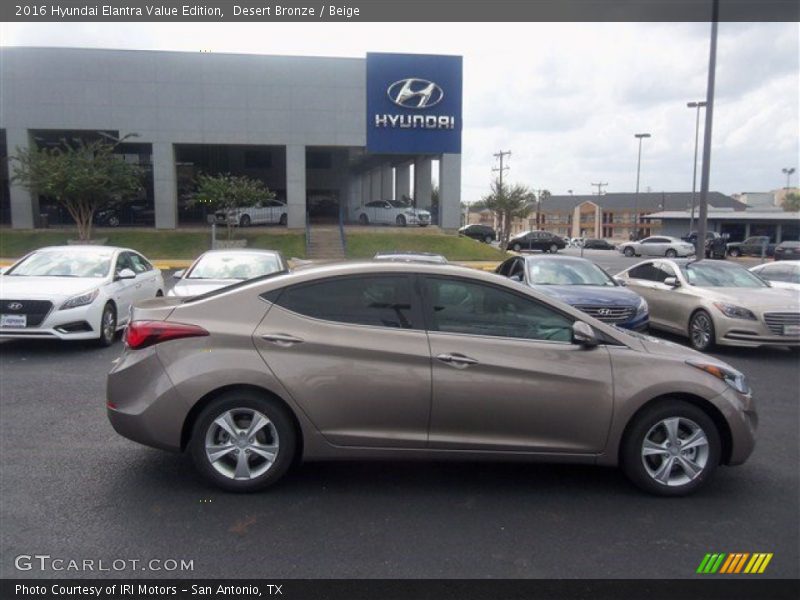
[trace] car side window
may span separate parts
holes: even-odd
[[[657,279],[655,280],[663,283],[668,277],[673,277],[677,278],[677,275],[672,267],[668,264],[661,263],[656,265],[654,274]]]
[[[344,323],[406,329],[421,328],[421,323],[415,322],[412,303],[414,297],[410,277],[402,275],[377,275],[373,276],[336,278],[307,284],[301,284],[287,288],[280,295],[276,303],[286,309],[313,318]]]
[[[129,252],[122,252],[118,257],[115,272],[117,274],[123,270],[128,269],[136,272],[132,263]]]
[[[497,271],[498,274],[505,277],[510,277],[510,272],[512,268],[515,261],[514,259],[509,259],[500,265]]]
[[[658,276],[658,272],[653,263],[649,262],[635,266],[628,271],[628,277],[634,279],[653,281],[659,281]]]
[[[426,301],[432,321],[429,325],[429,330],[449,333],[562,342],[571,343],[573,320],[538,302],[496,286],[459,279],[451,278],[425,277]]]
[[[128,254],[135,273],[138,274],[146,272],[153,269],[152,267],[144,258],[137,254],[133,253],[126,253]]]
[[[524,281],[524,262],[516,258],[512,263],[508,277],[512,278],[516,278],[520,281]]]

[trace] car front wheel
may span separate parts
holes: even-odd
[[[486,237],[485,235],[484,241],[486,244],[490,244],[493,240],[492,236],[487,235]]]
[[[735,248],[729,251],[729,255],[732,257],[738,257],[741,255],[741,251],[739,249]]]
[[[250,216],[245,214],[240,217],[239,223],[240,227],[249,227],[251,224],[251,220]]]
[[[668,249],[666,252],[665,256],[668,258],[673,258],[677,257],[677,253],[676,250],[672,249]]]
[[[402,215],[398,215],[396,219],[396,222],[397,226],[404,227],[406,226],[406,220],[404,216]]]
[[[691,493],[703,485],[712,475],[720,461],[721,449],[720,436],[712,419],[700,408],[683,400],[667,399],[654,404],[640,413],[631,424],[623,442],[621,459],[623,469],[630,480],[642,489],[651,493],[664,496],[679,496]]]
[[[550,253],[552,253],[554,254],[558,252],[558,246],[555,244],[551,244],[549,249]]]
[[[116,336],[117,320],[116,311],[114,305],[110,302],[105,305],[102,314],[100,324],[100,331],[99,336],[97,339],[97,344],[102,347],[107,347],[112,345]]]
[[[715,329],[712,317],[709,313],[704,310],[699,310],[694,313],[690,319],[688,330],[690,344],[694,349],[702,352],[710,350],[715,345]]]
[[[634,249],[630,247],[626,247],[623,252],[623,254],[627,257],[633,257],[635,253]]]
[[[369,222],[369,220],[366,214],[361,214],[359,217],[359,223],[362,225],[367,225]]]
[[[520,252],[522,248],[520,244],[518,243],[517,243],[513,245],[513,250],[516,252]]]
[[[277,482],[291,466],[297,447],[296,434],[287,410],[277,401],[248,390],[234,390],[219,396],[201,412],[194,424],[190,449],[195,465],[204,477],[219,487],[232,492],[250,492],[262,489]]]

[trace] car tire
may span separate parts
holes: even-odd
[[[621,465],[628,478],[640,488],[650,493],[663,496],[683,496],[695,491],[711,478],[720,461],[721,453],[720,435],[713,421],[706,412],[697,406],[679,399],[667,398],[647,407],[634,417],[625,434],[621,448]]]
[[[626,247],[623,251],[624,256],[629,257],[629,258],[634,256],[636,254],[635,253],[634,249],[630,247]]]
[[[284,226],[286,226],[288,221],[287,213],[283,213],[280,217],[279,221],[279,225]]]
[[[249,227],[251,224],[251,219],[249,215],[245,214],[240,217],[239,222],[239,226],[242,227]]]
[[[741,252],[739,249],[735,248],[729,251],[729,255],[734,258],[737,257],[741,256]]]
[[[553,254],[557,253],[558,251],[558,246],[555,244],[551,244],[549,248],[549,252]]]
[[[491,244],[493,240],[492,236],[486,235],[483,241],[487,244]]]
[[[405,227],[407,224],[405,217],[402,215],[398,215],[396,219],[396,224],[401,227]]]
[[[112,302],[108,302],[104,307],[101,316],[99,337],[96,340],[97,345],[101,347],[109,347],[114,343],[116,335],[117,323],[117,315],[115,306]]]
[[[688,329],[688,336],[691,348],[702,352],[710,351],[715,345],[716,341],[714,324],[711,315],[703,309],[699,309],[693,313],[689,320]]]
[[[288,411],[279,401],[250,390],[232,390],[221,395],[215,399],[200,412],[193,425],[189,449],[196,467],[203,477],[218,487],[231,492],[252,492],[261,490],[277,482],[287,472],[294,460],[297,447],[297,438],[291,417]],[[256,418],[264,418],[268,422],[249,439],[243,436]],[[207,447],[217,447],[218,458],[214,462]],[[227,417],[227,426],[234,429],[229,433],[217,420]],[[273,456],[271,461],[262,453],[267,453]]]
[[[369,224],[369,220],[367,216],[367,215],[362,213],[359,217],[359,223],[362,225],[367,225]]]
[[[114,215],[113,215],[108,219],[107,224],[107,226],[114,228],[118,227],[120,224],[120,220],[118,216]]]
[[[673,258],[677,257],[677,253],[676,250],[670,248],[666,251],[665,256],[668,258]]]
[[[522,248],[522,246],[518,243],[517,243],[513,245],[513,250],[516,252],[521,252]]]

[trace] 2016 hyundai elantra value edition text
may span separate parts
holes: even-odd
[[[689,494],[708,480],[719,464],[740,465],[752,453],[757,419],[746,377],[723,362],[688,349],[610,326],[539,292],[494,275],[455,266],[376,262],[332,265],[267,276],[187,300],[168,298],[149,300],[136,306],[126,334],[126,348],[107,378],[108,416],[118,433],[141,443],[175,451],[188,449],[201,473],[227,491],[253,491],[277,482],[295,460],[384,458],[535,460],[621,466],[633,482],[648,491],[665,495]]]

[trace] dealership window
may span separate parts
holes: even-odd
[[[267,150],[246,150],[244,156],[245,168],[252,169],[270,169],[272,166],[272,158],[271,153]]]
[[[771,224],[753,223],[750,227],[750,236],[765,236],[769,237],[771,243],[776,241],[777,224]]]
[[[785,240],[794,241],[800,240],[800,224],[796,222],[783,222],[781,229],[781,241]]]
[[[296,313],[319,319],[344,323],[405,329],[418,328],[419,324],[414,322],[412,307],[412,290],[410,278],[406,276],[368,276],[332,279],[288,288],[280,295],[277,304]]]
[[[307,151],[307,168],[312,169],[331,169],[333,161],[332,158],[332,153],[327,151]]]
[[[549,341],[571,342],[573,320],[536,301],[495,286],[458,279],[427,277],[425,286],[427,302],[431,305],[431,319],[429,329],[441,332]]]

